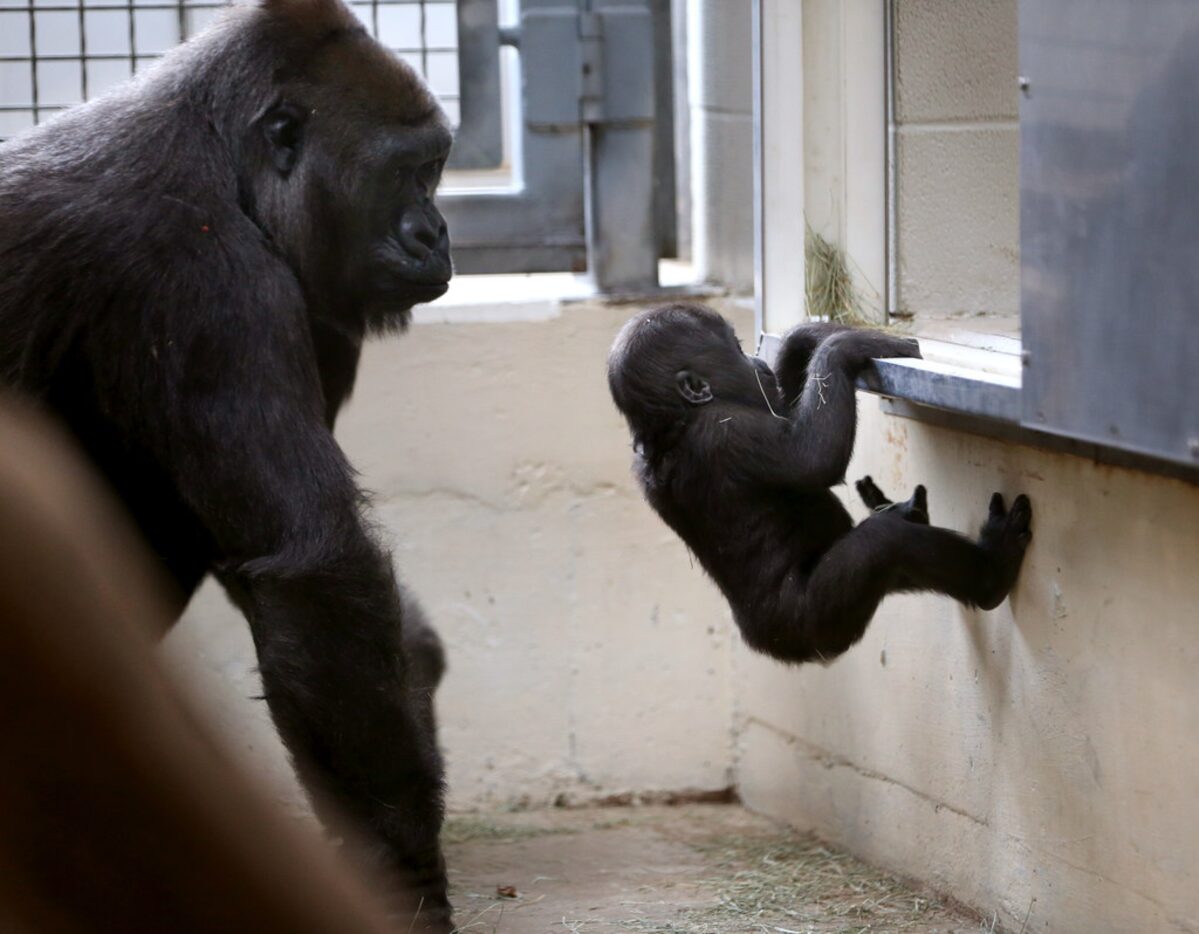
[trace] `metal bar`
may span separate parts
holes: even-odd
[[[128,53],[94,53],[83,56],[70,53],[47,53],[36,56],[39,62],[70,61],[125,61],[129,59]],[[29,61],[29,56],[16,54],[2,54],[0,58],[0,63],[16,62],[17,63]],[[164,57],[166,52],[158,53],[138,53],[137,58],[152,60]],[[454,47],[431,47],[427,50],[431,53],[453,53],[457,51]],[[392,48],[397,52],[419,52],[418,48]],[[439,99],[455,99],[460,95],[438,94]]]
[[[420,0],[419,11],[420,18],[421,68],[422,74],[427,81],[428,78],[427,24],[426,5],[425,0]]]
[[[84,14],[86,0],[79,0],[78,15],[78,25],[80,40],[80,53],[79,57],[81,92],[83,100],[88,100],[87,40],[87,33]]]
[[[752,109],[753,119],[752,144],[754,273],[754,314],[755,342],[760,345],[765,337],[765,277],[764,273],[765,253],[764,207],[763,84],[763,0],[754,0],[752,5],[751,40]]]
[[[136,29],[133,4],[131,0],[126,0],[125,9],[127,17],[128,33],[128,58],[131,76],[136,75],[137,62],[136,61]]]
[[[678,226],[676,192],[676,156],[673,99],[674,89],[673,42],[671,0],[651,0],[654,36],[654,92],[655,98],[654,163],[653,167],[655,230],[658,256],[678,256]]]
[[[876,360],[858,380],[859,388],[890,397],[901,398],[913,403],[944,408],[963,413],[1018,424],[1021,412],[1021,389],[1019,380],[925,361],[910,361],[906,360]]]
[[[585,49],[590,40],[603,56],[600,62],[584,62],[584,89],[587,85],[588,69],[600,69],[602,96],[599,101],[583,100],[582,119],[600,119],[586,124],[585,209],[589,272],[600,292],[643,291],[657,287],[657,252],[654,226],[653,169],[655,115],[652,18],[648,1],[616,3],[608,0],[592,0],[592,12],[580,18],[580,26],[596,21],[600,35],[580,36]]]
[[[80,10],[80,6],[72,4],[39,4],[36,8],[37,12],[76,12]],[[137,10],[175,10],[180,4],[171,2],[137,4]],[[186,5],[188,9],[217,9],[224,8],[229,3],[221,2],[199,2]],[[88,5],[83,8],[90,11],[115,11],[119,12],[127,5],[118,3],[108,6]],[[8,8],[0,7],[1,11],[9,12]]]
[[[886,166],[885,197],[886,209],[885,264],[884,317],[889,321],[898,311],[898,167],[897,145],[895,45],[895,19],[894,0],[884,0],[884,86],[886,117]]]
[[[31,74],[32,117],[35,124],[39,121],[39,86],[37,70],[38,55],[37,50],[37,42],[36,19],[34,9],[33,0],[27,0],[27,6],[29,31],[30,55],[29,59]]]
[[[1021,414],[1021,382],[1019,377],[928,360],[910,359],[885,359],[874,361],[856,382],[859,389],[920,405],[936,407],[1013,424],[1019,423]],[[770,366],[774,365],[781,347],[780,335],[763,334],[757,352]]]

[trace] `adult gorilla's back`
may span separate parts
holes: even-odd
[[[396,885],[416,886],[423,900],[420,927],[449,929],[438,834],[441,818],[441,766],[433,737],[428,678],[412,684],[401,641],[437,656],[439,646],[397,589],[388,557],[367,534],[350,468],[331,434],[333,419],[351,390],[365,333],[405,323],[411,306],[443,294],[451,272],[446,227],[432,202],[450,142],[446,121],[434,98],[411,70],[369,37],[340,0],[269,0],[261,6],[238,8],[133,83],[0,146],[0,380],[60,415],[125,501],[186,598],[211,570],[249,618],[271,713],[311,789],[359,819]],[[417,669],[440,672],[436,656]]]

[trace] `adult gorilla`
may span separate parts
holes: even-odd
[[[351,390],[365,333],[404,326],[412,305],[441,296],[452,273],[445,224],[431,201],[451,142],[446,118],[418,75],[367,35],[341,0],[267,0],[260,6],[235,8],[208,32],[170,54],[157,68],[112,95],[69,112],[0,148],[0,380],[53,410],[67,423],[128,506],[185,597],[212,571],[250,621],[269,708],[310,789],[361,822],[396,886],[414,887],[423,902],[418,927],[444,931],[451,926],[438,838],[442,814],[441,765],[433,733],[430,696],[441,671],[440,644],[395,583],[389,558],[369,536],[351,470],[330,429]]]

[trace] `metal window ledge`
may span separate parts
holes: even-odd
[[[976,334],[955,334],[948,340],[918,338],[924,359],[879,359],[858,378],[858,388],[881,396],[884,411],[896,416],[910,418],[951,430],[977,434],[997,440],[1070,454],[1096,462],[1170,477],[1199,485],[1199,468],[1131,451],[1038,430],[1022,423],[1022,354],[1018,338]],[[782,343],[778,335],[764,334],[759,346],[759,353],[772,367]]]
[[[859,388],[893,399],[919,405],[945,409],[964,415],[1015,424],[1021,420],[1021,383],[1019,343],[1011,339],[1009,348],[985,348],[944,341],[920,339],[923,359],[880,359],[858,379]]]
[[[1018,425],[1021,415],[1020,349],[1018,340],[1000,337],[983,340],[973,334],[962,343],[938,340],[919,340],[924,359],[879,359],[859,377],[858,387],[892,400],[943,409],[962,415]],[[772,366],[781,344],[779,335],[765,334],[758,351]]]

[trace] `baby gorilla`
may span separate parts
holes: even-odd
[[[997,606],[1013,588],[1030,536],[1031,506],[1022,494],[1008,511],[997,492],[977,542],[930,525],[923,486],[906,503],[892,504],[867,476],[856,486],[873,515],[855,527],[846,509],[828,488],[842,482],[852,451],[856,426],[854,377],[875,358],[921,356],[915,340],[823,323],[801,325],[786,335],[775,370],[743,353],[730,325],[709,307],[679,303],[639,314],[625,324],[609,355],[609,382],[614,401],[629,423],[634,438],[635,472],[651,505],[683,539],[728,600],[748,645],[788,663],[831,659],[858,641],[885,594],[900,591],[936,591],[985,610]]]

